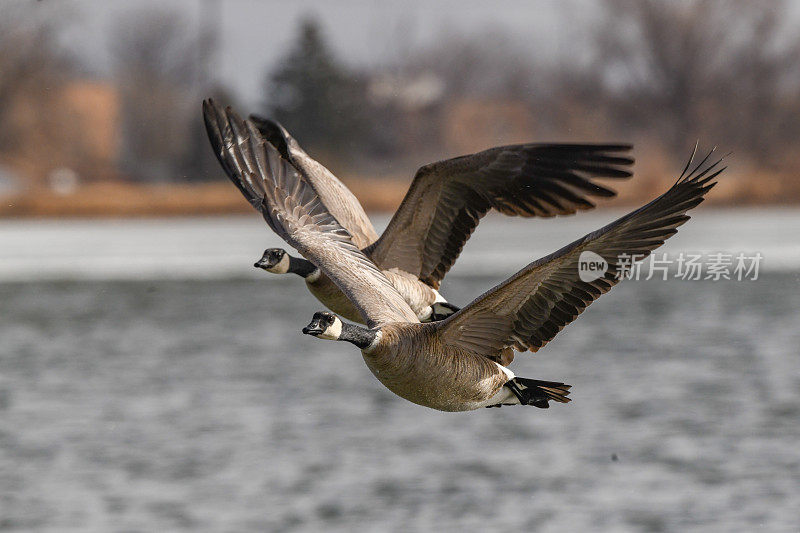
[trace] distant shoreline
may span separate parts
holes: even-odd
[[[198,184],[140,184],[121,182],[106,182],[81,185],[71,194],[61,194],[46,188],[33,189],[17,194],[0,195],[0,218],[79,218],[102,217],[145,217],[240,214],[252,212],[252,208],[229,182],[221,182]],[[410,183],[403,180],[382,180],[353,180],[346,182],[356,193],[366,210],[376,212],[392,212],[397,208]]]
[[[202,216],[225,215],[249,213],[253,210],[232,185],[223,181],[200,184],[142,184],[123,182],[92,183],[81,185],[72,194],[61,194],[46,188],[28,190],[23,193],[0,195],[0,219],[45,218],[140,217]],[[722,177],[718,193],[710,198],[709,203],[723,207],[760,206],[800,206],[800,197],[790,191],[774,190],[767,194],[753,195],[752,183],[760,181],[747,179],[743,176]],[[392,213],[399,205],[410,184],[410,179],[387,178],[375,179],[356,178],[344,180],[359,199],[367,212]],[[638,178],[630,181],[608,184],[620,191],[619,197],[608,201],[597,201],[598,207],[626,207],[638,205],[662,192],[668,185]]]

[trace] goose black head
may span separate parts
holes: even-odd
[[[281,274],[289,272],[290,262],[290,257],[283,248],[270,248],[265,250],[261,258],[254,265],[254,267],[263,269],[269,272]]]
[[[342,321],[335,315],[326,311],[321,311],[314,314],[310,323],[302,330],[303,334],[311,335],[319,338],[331,340],[338,340],[342,331]]]

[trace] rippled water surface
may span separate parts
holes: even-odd
[[[424,409],[394,396],[371,376],[355,347],[304,337],[299,330],[319,306],[298,280],[250,274],[213,280],[147,279],[20,280],[0,284],[0,529],[45,531],[797,531],[800,518],[800,273],[790,265],[749,282],[629,281],[613,289],[536,355],[519,355],[512,368],[519,375],[572,383],[574,402],[545,409],[512,407],[455,414]],[[461,305],[521,265],[497,255],[484,257],[467,249],[466,268],[447,278],[443,291]],[[481,272],[494,261],[504,266],[492,277]],[[135,247],[158,241],[163,233],[153,231]],[[203,247],[201,238],[186,248]]]

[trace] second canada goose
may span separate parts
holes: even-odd
[[[235,144],[223,154],[227,165],[239,164],[254,194],[261,195],[264,217],[274,230],[328,276],[351,301],[365,319],[367,328],[346,323],[330,312],[318,312],[302,332],[319,338],[351,342],[360,349],[368,368],[390,391],[414,403],[443,411],[463,411],[514,403],[547,408],[550,401],[568,402],[569,385],[517,377],[506,366],[508,351],[520,345],[536,352],[602,294],[620,281],[620,265],[626,257],[644,257],[659,246],[690,218],[686,212],[701,203],[720,172],[719,161],[702,169],[711,154],[690,171],[691,159],[671,189],[644,206],[594,232],[529,265],[442,321],[421,323],[409,305],[381,270],[363,253],[346,230],[324,206],[308,182],[291,177],[291,165],[253,131],[241,144]],[[584,251],[599,255],[609,267],[595,278],[584,280],[579,274],[579,260]]]
[[[384,275],[403,297],[420,320],[438,320],[458,310],[438,293],[440,282],[456,259],[481,218],[492,208],[509,216],[544,217],[566,215],[593,208],[592,197],[614,197],[616,192],[594,182],[594,178],[624,179],[632,176],[627,168],[634,161],[623,154],[630,149],[629,145],[556,144],[525,144],[493,148],[482,152],[426,165],[418,170],[411,186],[384,233],[379,237],[359,202],[346,186],[322,165],[307,155],[291,135],[276,122],[253,116],[246,123],[233,112],[207,100],[203,105],[206,128],[216,155],[229,177],[255,208],[262,211],[276,208],[265,201],[249,174],[253,171],[231,152],[236,146],[245,146],[256,136],[263,137],[286,163],[286,179],[305,181],[359,249],[381,269]],[[294,273],[304,278],[310,292],[331,310],[350,320],[364,322],[360,312],[323,271],[306,258],[294,257],[281,248],[267,249],[255,266],[274,273]]]

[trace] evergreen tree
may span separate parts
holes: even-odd
[[[345,157],[352,154],[348,146],[359,140],[366,130],[362,106],[365,101],[364,85],[344,66],[336,58],[325,41],[318,23],[312,19],[305,19],[300,26],[298,36],[290,49],[267,78],[268,96],[266,107],[267,115],[282,123],[301,144],[311,149],[333,152]]]

